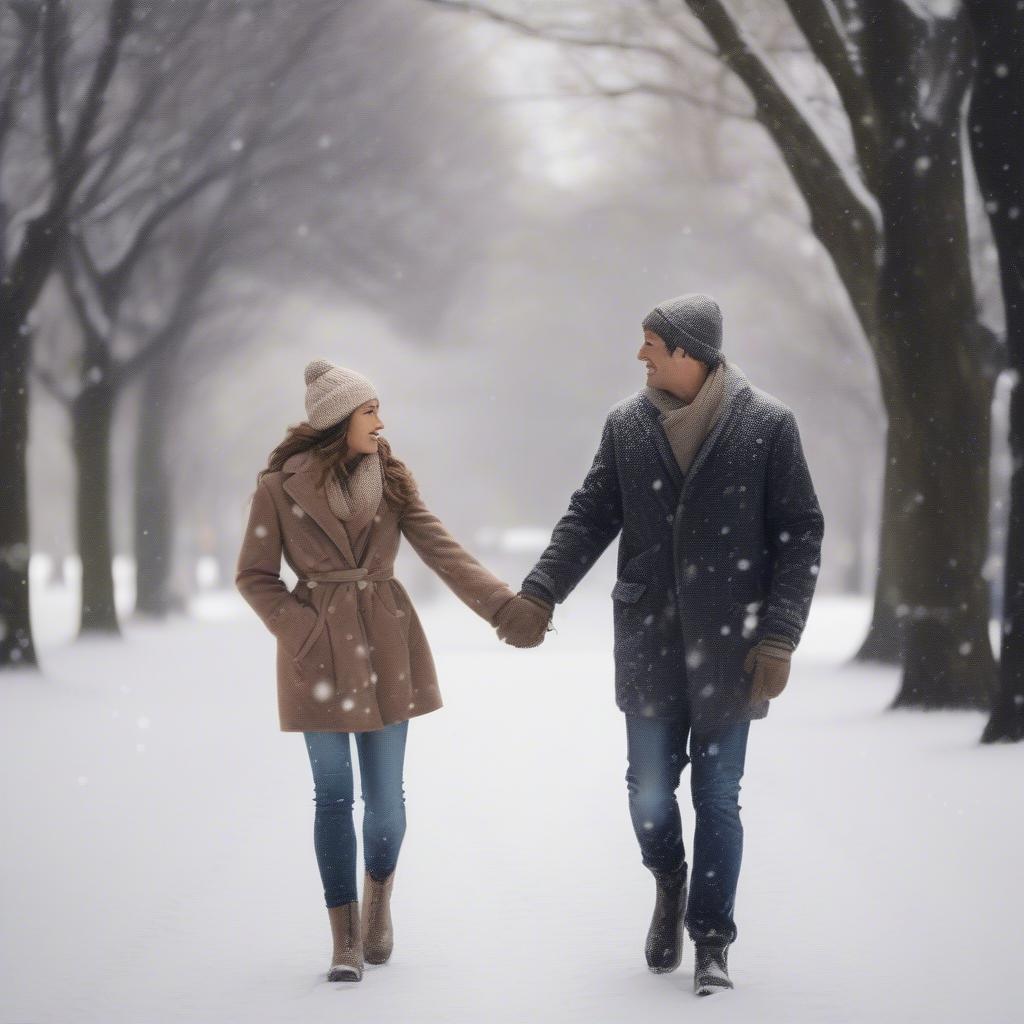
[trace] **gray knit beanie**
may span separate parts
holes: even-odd
[[[722,313],[717,303],[711,296],[701,293],[688,293],[660,303],[642,321],[643,329],[652,331],[662,338],[670,352],[679,346],[697,360],[707,363],[713,367],[723,360],[722,349]]]
[[[336,366],[325,360],[319,359],[311,362],[305,367],[304,376],[306,386],[305,401],[308,422],[316,429],[323,430],[336,425],[362,404],[378,397],[376,390],[370,381],[356,371]]]

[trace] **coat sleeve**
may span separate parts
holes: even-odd
[[[523,591],[543,598],[553,603],[561,603],[582,579],[623,527],[622,500],[615,457],[612,419],[610,415],[605,423],[599,447],[591,467],[581,485],[571,496],[568,509],[554,528],[549,544],[523,582]]]
[[[417,494],[400,516],[400,530],[420,557],[467,606],[494,626],[497,611],[515,595],[506,583],[497,578],[455,540],[435,514],[429,511]]]
[[[802,634],[817,581],[824,522],[803,451],[796,419],[788,410],[774,436],[767,469],[765,518],[767,543],[772,563],[771,581],[767,602],[759,621],[758,636],[783,636],[797,646]]]
[[[260,617],[270,632],[276,636],[291,653],[298,651],[316,623],[316,611],[293,596],[280,576],[282,550],[281,527],[273,499],[265,480],[261,480],[253,496],[247,525],[237,563],[235,579],[236,587]]]

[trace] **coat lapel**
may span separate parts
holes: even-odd
[[[660,413],[647,396],[641,393],[638,410],[640,414],[639,418],[644,430],[654,447],[673,484],[674,492],[677,493],[682,489],[683,479],[679,466],[660,420]]]
[[[298,453],[287,459],[282,468],[284,472],[283,489],[291,496],[302,511],[313,519],[336,545],[349,566],[355,568],[357,564],[346,528],[333,512],[328,503],[325,491],[318,486],[320,463],[307,451]]]

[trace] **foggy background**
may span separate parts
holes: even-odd
[[[274,189],[272,219],[221,274],[220,288],[244,291],[247,300],[199,323],[159,385],[173,485],[175,590],[184,597],[203,584],[229,584],[254,475],[289,425],[304,419],[302,367],[317,356],[358,369],[376,382],[392,449],[412,468],[430,505],[469,546],[485,527],[550,529],[591,462],[607,408],[644,384],[637,361],[641,319],[657,301],[690,290],[714,294],[724,311],[724,351],[750,379],[794,408],[827,525],[818,591],[869,594],[874,581],[885,420],[872,361],[832,267],[811,233],[781,161],[757,125],[676,100],[648,96],[594,97],[562,48],[424,4],[384,0],[344,5],[320,65],[345,78],[320,106],[302,107],[317,142],[302,182]],[[35,390],[29,447],[33,549],[60,562],[74,554],[73,489],[66,411],[42,388]],[[141,387],[135,385],[118,405],[112,437],[111,511],[115,555],[132,558],[133,464]],[[975,265],[986,318],[1001,318],[994,259],[979,217]],[[996,455],[997,500],[1007,473]],[[997,404],[995,442],[1006,442]],[[331,225],[316,220],[317,209],[331,208]],[[215,560],[197,576],[199,558]]]

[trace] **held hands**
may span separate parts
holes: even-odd
[[[499,639],[517,648],[532,648],[540,645],[550,625],[553,607],[538,597],[521,592],[504,604],[495,616],[495,625]]]
[[[753,674],[750,703],[758,703],[778,697],[785,687],[789,677],[792,648],[788,641],[773,637],[766,637],[753,646],[747,654],[743,666],[744,672]]]

